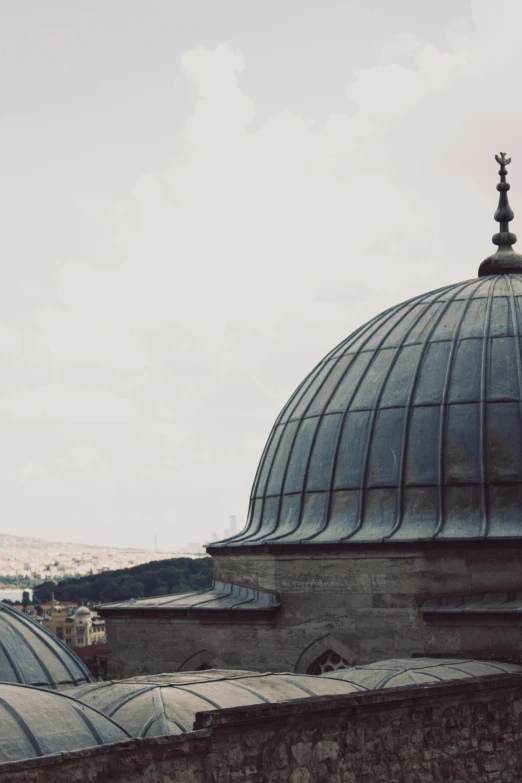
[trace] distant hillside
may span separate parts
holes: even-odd
[[[98,574],[82,577],[65,579],[57,583],[48,581],[34,588],[34,596],[36,601],[49,601],[53,594],[55,599],[60,601],[91,602],[100,603],[144,597],[157,596],[201,590],[210,587],[213,577],[213,560],[209,557],[194,559],[182,557],[152,562],[128,568],[102,572]]]
[[[56,541],[26,536],[19,536],[10,534],[0,533],[0,549],[15,550],[41,550],[58,549],[63,552],[90,551],[118,551],[122,548],[111,547],[89,544],[82,544],[60,541]]]

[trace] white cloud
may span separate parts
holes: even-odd
[[[430,93],[444,89],[448,84],[455,70],[471,60],[471,52],[466,48],[453,52],[440,52],[432,45],[423,45],[415,55],[416,68],[408,68],[394,63],[364,70],[356,71],[354,81],[347,90],[349,96],[357,104],[360,115],[373,119],[385,119],[403,114],[412,106],[424,98]],[[468,45],[468,40],[459,38],[459,45]]]
[[[98,390],[89,391],[85,389],[50,384],[26,390],[14,395],[0,399],[0,414],[14,419],[30,421],[49,420],[84,423],[130,424],[137,421],[140,417],[133,400]]]
[[[18,473],[11,473],[12,477],[23,481],[44,480],[51,480],[53,477],[51,472],[46,466],[29,461],[22,467]]]
[[[22,347],[23,343],[21,333],[14,327],[4,324],[0,324],[0,357],[2,358],[14,360],[20,358],[22,354]]]
[[[35,361],[46,366],[58,368],[81,364],[125,370],[147,367],[147,355],[140,335],[133,330],[127,317],[122,321],[118,316],[118,307],[100,292],[98,285],[109,286],[109,277],[115,278],[114,272],[94,269],[87,264],[71,264],[62,269],[59,276],[62,301],[67,302],[67,307],[45,307],[36,311],[33,316],[34,327],[28,349],[28,355]],[[110,286],[110,294],[115,292],[117,284]],[[137,300],[134,305],[139,308]]]
[[[522,114],[522,98],[512,84],[522,60],[516,37],[522,20],[522,6],[513,0],[474,0],[473,25],[456,19],[449,27],[446,42],[424,41],[409,32],[377,47],[378,57],[347,75],[343,99],[326,118],[283,111],[257,117],[255,100],[246,87],[249,65],[248,46],[240,53],[226,43],[186,51],[181,58],[182,79],[197,92],[187,122],[174,129],[182,142],[154,169],[128,173],[109,193],[90,188],[71,200],[71,213],[82,225],[77,246],[69,236],[51,277],[39,281],[38,304],[30,320],[8,323],[0,334],[0,353],[26,363],[17,386],[23,390],[0,399],[0,414],[21,421],[93,424],[88,444],[78,452],[59,427],[61,464],[69,476],[98,475],[99,493],[90,496],[100,518],[127,519],[130,510],[167,526],[169,513],[203,538],[232,512],[243,513],[261,448],[281,404],[318,359],[352,330],[384,308],[428,289],[472,276],[489,251],[496,197],[494,153],[504,146],[513,157],[513,182],[522,165],[518,128]],[[116,470],[136,477],[128,494],[112,481]],[[513,205],[522,217],[522,188],[513,187]],[[95,427],[106,422],[122,424],[113,440],[113,428]],[[319,82],[307,85],[310,91],[327,88]]]
[[[102,457],[95,447],[89,444],[77,444],[71,448],[70,453],[65,457],[58,458],[56,463],[63,474],[63,471],[89,475],[89,474],[110,473],[111,469],[109,462]]]
[[[248,324],[261,333],[274,330],[274,323],[287,320],[355,327],[368,310],[366,300],[349,310],[323,305],[315,296],[316,285],[337,284],[363,290],[367,269],[374,264],[383,278],[374,280],[373,296],[375,308],[388,303],[391,279],[397,280],[397,269],[408,270],[413,224],[419,232],[430,220],[420,204],[404,191],[393,172],[394,162],[386,139],[380,137],[380,123],[404,113],[432,92],[446,88],[453,70],[469,61],[469,48],[439,52],[432,45],[418,43],[414,68],[394,64],[358,71],[348,91],[359,106],[355,115],[333,114],[325,125],[317,128],[310,119],[287,113],[276,115],[254,130],[250,126],[256,112],[252,101],[242,91],[237,78],[245,66],[243,58],[225,43],[213,48],[200,47],[182,55],[182,68],[198,87],[199,95],[185,129],[185,146],[163,173],[147,173],[139,178],[130,197],[124,219],[117,208],[112,225],[127,260],[115,266],[93,266],[86,262],[61,264],[56,271],[61,307],[46,307],[35,313],[34,351],[43,363],[58,367],[84,363],[130,370],[148,367],[151,358],[143,335],[181,325],[191,340],[199,341],[199,349],[221,357],[227,350],[226,326]],[[184,355],[184,339],[170,345],[172,363]]]

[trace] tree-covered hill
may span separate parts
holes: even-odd
[[[182,557],[147,563],[129,568],[103,572],[93,575],[75,578],[67,578],[57,583],[47,581],[34,588],[34,597],[36,601],[49,601],[53,594],[55,599],[60,601],[91,602],[99,603],[144,597],[157,596],[201,590],[211,586],[213,575],[213,560],[208,557],[194,559]]]

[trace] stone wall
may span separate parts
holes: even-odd
[[[494,653],[510,658],[522,649],[522,622],[516,618],[457,618],[451,621],[432,619],[427,623],[418,609],[428,598],[519,590],[522,567],[522,547],[519,542],[469,542],[465,545],[432,543],[425,547],[414,545],[390,545],[335,547],[301,547],[214,553],[216,579],[277,593],[283,603],[272,625],[243,620],[241,612],[232,611],[222,616],[186,617],[153,611],[103,612],[107,625],[109,652],[109,674],[113,677],[178,670],[186,660],[203,649],[217,667],[278,671],[306,671],[312,658],[334,642],[348,662],[364,663],[381,659],[434,653]]]
[[[281,783],[434,783],[440,781],[451,783],[519,783],[522,779],[522,676],[517,674],[343,696],[313,698],[278,704],[266,704],[198,714],[194,732],[176,737],[132,741],[104,748],[68,754],[58,758],[0,766],[0,783],[69,783],[74,780],[96,783]]]

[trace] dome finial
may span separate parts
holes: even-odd
[[[517,240],[517,235],[509,231],[509,222],[513,220],[514,214],[509,204],[507,193],[511,186],[506,180],[507,171],[506,167],[511,163],[511,158],[507,158],[506,153],[502,152],[494,156],[500,167],[499,173],[500,181],[496,187],[500,194],[498,207],[494,214],[494,218],[500,225],[500,231],[492,236],[492,241],[499,248],[494,254],[483,261],[479,268],[479,277],[484,276],[512,273],[517,274],[522,274],[522,256],[514,251],[512,246]]]

